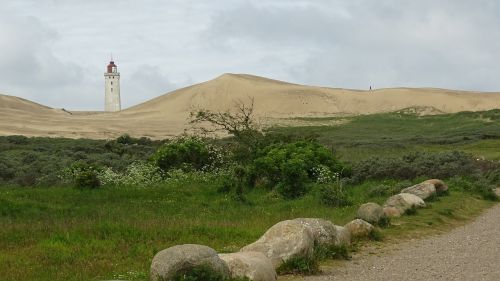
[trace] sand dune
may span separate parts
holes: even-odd
[[[429,88],[401,88],[379,89],[371,91],[340,89],[299,85],[245,74],[224,74],[216,79],[174,91],[117,113],[91,112],[68,112],[58,109],[54,109],[15,97],[0,95],[0,135],[21,134],[31,136],[53,136],[99,138],[112,138],[127,133],[136,136],[146,136],[154,138],[162,138],[180,134],[187,126],[186,121],[190,111],[200,108],[221,111],[233,109],[237,101],[247,102],[253,97],[256,116],[269,120],[277,120],[281,118],[312,116],[330,116],[364,114],[394,111],[410,107],[421,107],[432,113],[449,113],[463,111],[476,111],[500,108],[500,93],[468,92]]]

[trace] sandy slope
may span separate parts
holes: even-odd
[[[53,136],[103,138],[110,138],[126,133],[136,136],[146,136],[156,138],[162,138],[182,133],[186,126],[186,120],[190,111],[200,108],[225,111],[234,108],[235,102],[239,101],[248,102],[253,96],[255,104],[255,112],[257,116],[270,119],[304,116],[326,116],[350,114],[366,114],[393,111],[414,106],[432,108],[432,112],[455,112],[467,110],[474,111],[500,108],[500,93],[487,93],[455,91],[440,89],[421,89],[399,88],[364,91],[307,86],[288,83],[250,75],[225,74],[215,79],[175,91],[117,113],[81,112],[67,112],[47,107],[14,97],[0,95],[0,135],[19,134],[34,136]]]

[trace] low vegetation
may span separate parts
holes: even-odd
[[[225,277],[221,274],[212,269],[209,265],[201,265],[190,269],[189,271],[179,273],[172,279],[175,281],[196,281],[200,280],[207,281],[250,281],[247,277],[237,278],[229,278]]]
[[[498,132],[500,111],[422,117],[405,113],[396,113],[354,117],[345,124],[333,127],[274,128],[263,132],[246,117],[250,109],[244,106],[238,116],[206,112],[194,115],[196,122],[216,122],[232,136],[223,140],[186,136],[167,141],[152,141],[146,138],[136,139],[125,135],[115,140],[108,141],[32,138],[18,136],[0,137],[0,270],[3,280],[94,280],[111,279],[146,280],[152,256],[160,250],[177,244],[194,243],[207,245],[221,252],[232,252],[254,241],[267,229],[278,221],[300,217],[317,217],[331,220],[340,225],[352,220],[359,205],[369,201],[381,204],[388,197],[413,184],[428,178],[440,177],[451,187],[448,196],[441,197],[414,215],[396,219],[397,228],[388,225],[373,234],[372,240],[390,239],[429,230],[429,225],[438,230],[458,224],[478,214],[496,199],[492,188],[500,185],[500,166],[497,151],[489,147],[493,143],[500,143]],[[280,269],[282,273],[315,273],[320,259],[337,257],[348,258],[347,249],[323,249],[310,260],[296,260]],[[187,273],[178,280],[200,280]],[[210,273],[200,269],[196,274],[205,276]]]

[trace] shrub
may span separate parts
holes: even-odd
[[[67,181],[71,182],[78,188],[95,188],[100,187],[101,183],[98,176],[100,169],[94,166],[83,163],[74,163],[71,167],[64,170],[62,177]]]
[[[297,256],[291,258],[287,260],[282,264],[276,270],[278,274],[298,274],[311,275],[315,274],[319,272],[319,263],[318,259],[314,256],[308,257],[301,257]]]
[[[311,275],[316,274],[320,272],[319,265],[319,261],[327,259],[342,259],[347,260],[351,259],[347,245],[314,245],[313,255],[309,256],[303,257],[298,256],[290,258],[277,268],[277,274],[296,274]]]
[[[454,151],[452,152],[428,153],[420,152],[410,153],[398,158],[386,158],[376,157],[365,160],[358,163],[353,166],[353,178],[354,182],[361,182],[368,179],[391,179],[412,180],[418,177],[441,178],[447,178],[458,175],[474,175],[482,172],[482,164],[471,155],[463,152]]]
[[[216,192],[223,193],[228,193],[233,192],[233,197],[236,201],[245,202],[247,201],[244,195],[244,189],[246,184],[245,179],[247,175],[247,171],[245,166],[240,165],[236,165],[226,174],[221,172],[221,182]]]
[[[115,172],[110,168],[103,169],[99,172],[98,177],[102,185],[126,185],[133,186],[146,187],[158,184],[163,180],[163,171],[156,166],[152,164],[146,162],[140,161],[136,161],[129,165],[123,173]]]
[[[134,142],[133,138],[131,137],[127,134],[124,134],[122,135],[116,139],[116,142],[122,144],[133,144]]]
[[[327,169],[333,173],[342,173],[344,167],[338,162],[329,150],[316,142],[312,141],[298,141],[286,144],[280,143],[272,144],[260,150],[257,157],[251,166],[251,184],[255,185],[256,181],[264,182],[270,187],[276,187],[279,192],[286,198],[295,198],[302,195],[306,192],[306,184],[311,181],[316,179],[318,175],[317,170],[319,166],[323,171]]]
[[[304,163],[302,159],[292,158],[282,164],[280,168],[281,177],[280,181],[277,186],[277,189],[280,194],[287,198],[296,198],[301,196],[306,193],[307,189],[305,183],[308,179],[306,171],[304,169]]]
[[[453,189],[457,188],[474,194],[478,194],[480,196],[484,199],[493,201],[497,201],[498,199],[494,191],[495,186],[486,179],[481,177],[477,178],[468,177],[453,177],[448,181],[449,185],[453,187]]]
[[[370,232],[368,237],[370,240],[377,241],[381,241],[383,240],[383,236],[382,232],[378,229],[375,229]]]
[[[143,186],[148,186],[157,184],[161,182],[163,178],[163,172],[157,167],[152,164],[146,162],[136,161],[129,165],[126,170],[125,175],[122,180],[124,184],[128,185]]]
[[[19,135],[10,135],[12,136],[7,136],[5,137],[7,141],[8,142],[14,144],[20,145],[24,145],[29,143],[29,138],[25,136]]]
[[[338,182],[333,184],[322,186],[319,191],[321,203],[331,207],[337,207],[348,206],[352,205],[352,201],[349,198],[347,193],[340,182]]]
[[[336,181],[339,180],[340,175],[339,173],[335,173],[330,170],[330,168],[324,165],[320,165],[318,166],[313,168],[312,170],[313,176],[316,180],[317,183],[322,184],[331,183]]]
[[[216,162],[219,157],[214,155],[215,151],[210,151],[210,146],[201,139],[196,137],[182,137],[165,144],[156,151],[152,157],[153,162],[161,169],[165,171],[173,169],[181,169],[186,171],[195,170],[200,170]]]
[[[347,260],[351,259],[351,256],[350,256],[348,247],[345,245],[315,245],[314,250],[314,255],[318,260],[331,259],[342,259]]]

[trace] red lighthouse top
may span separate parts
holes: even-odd
[[[111,60],[107,67],[107,73],[113,73],[117,72],[117,65],[113,62],[115,61]]]

